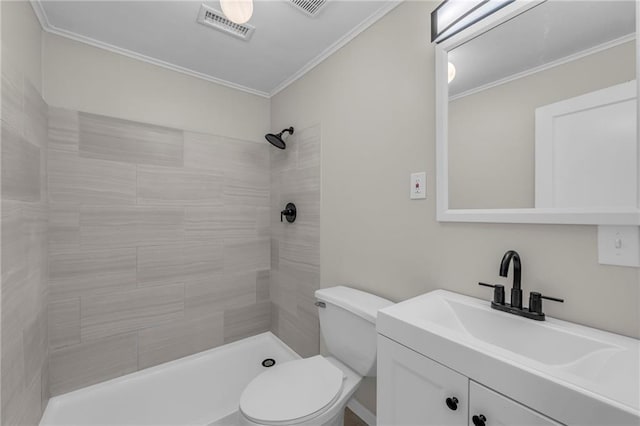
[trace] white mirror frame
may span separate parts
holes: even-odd
[[[551,208],[485,209],[449,209],[448,174],[448,56],[447,52],[482,33],[543,2],[545,0],[517,0],[499,11],[439,44],[434,45],[435,50],[436,150],[436,186],[437,220],[443,222],[523,223],[552,224],[607,225],[640,225],[640,145],[637,151],[637,181],[637,208],[622,209]],[[636,1],[636,52],[640,52],[640,41],[638,37],[640,30],[640,6]],[[640,54],[636,54],[636,81],[640,70]],[[640,136],[640,117],[637,118],[638,134]],[[638,84],[637,99],[640,99],[640,84]]]

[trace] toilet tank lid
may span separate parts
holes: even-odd
[[[393,302],[375,295],[348,287],[344,286],[336,286],[315,291],[315,297],[320,300],[342,308],[351,312],[375,324],[378,310],[394,304]]]

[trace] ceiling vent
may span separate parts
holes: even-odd
[[[290,0],[290,3],[299,10],[310,16],[314,17],[318,15],[320,11],[324,6],[327,2],[327,0]]]
[[[198,15],[197,22],[215,29],[240,39],[247,41],[251,38],[255,29],[256,28],[248,24],[237,24],[227,19],[223,13],[212,8],[204,4],[202,4]]]

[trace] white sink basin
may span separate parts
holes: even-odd
[[[493,383],[494,389],[529,400],[531,406],[548,404],[549,394],[545,395],[545,390],[566,399],[597,401],[637,417],[640,423],[640,344],[638,340],[550,318],[545,321],[536,321],[492,309],[490,302],[442,290],[437,290],[384,309],[379,312],[377,324],[378,332],[390,338],[489,386]],[[564,418],[567,423],[592,423],[594,414],[587,410],[585,419]],[[566,406],[560,405],[557,420],[567,413]],[[614,416],[605,410],[601,409],[600,414]]]
[[[547,323],[515,317],[514,315],[491,309],[487,302],[475,300],[461,300],[451,293],[443,291],[430,293],[430,297],[424,299],[424,303],[415,306],[407,315],[415,315],[415,319],[433,322],[437,326],[450,329],[453,333],[459,333],[460,338],[467,338],[494,345],[518,355],[552,366],[566,365],[595,356],[603,362],[602,354],[608,354],[609,357],[624,350],[622,347],[576,333],[571,329],[560,327],[552,320]]]

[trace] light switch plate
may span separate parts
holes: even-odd
[[[640,227],[636,226],[598,226],[598,255],[600,264],[614,265],[636,267],[640,267]]]
[[[426,172],[411,173],[410,186],[410,199],[426,199]]]

